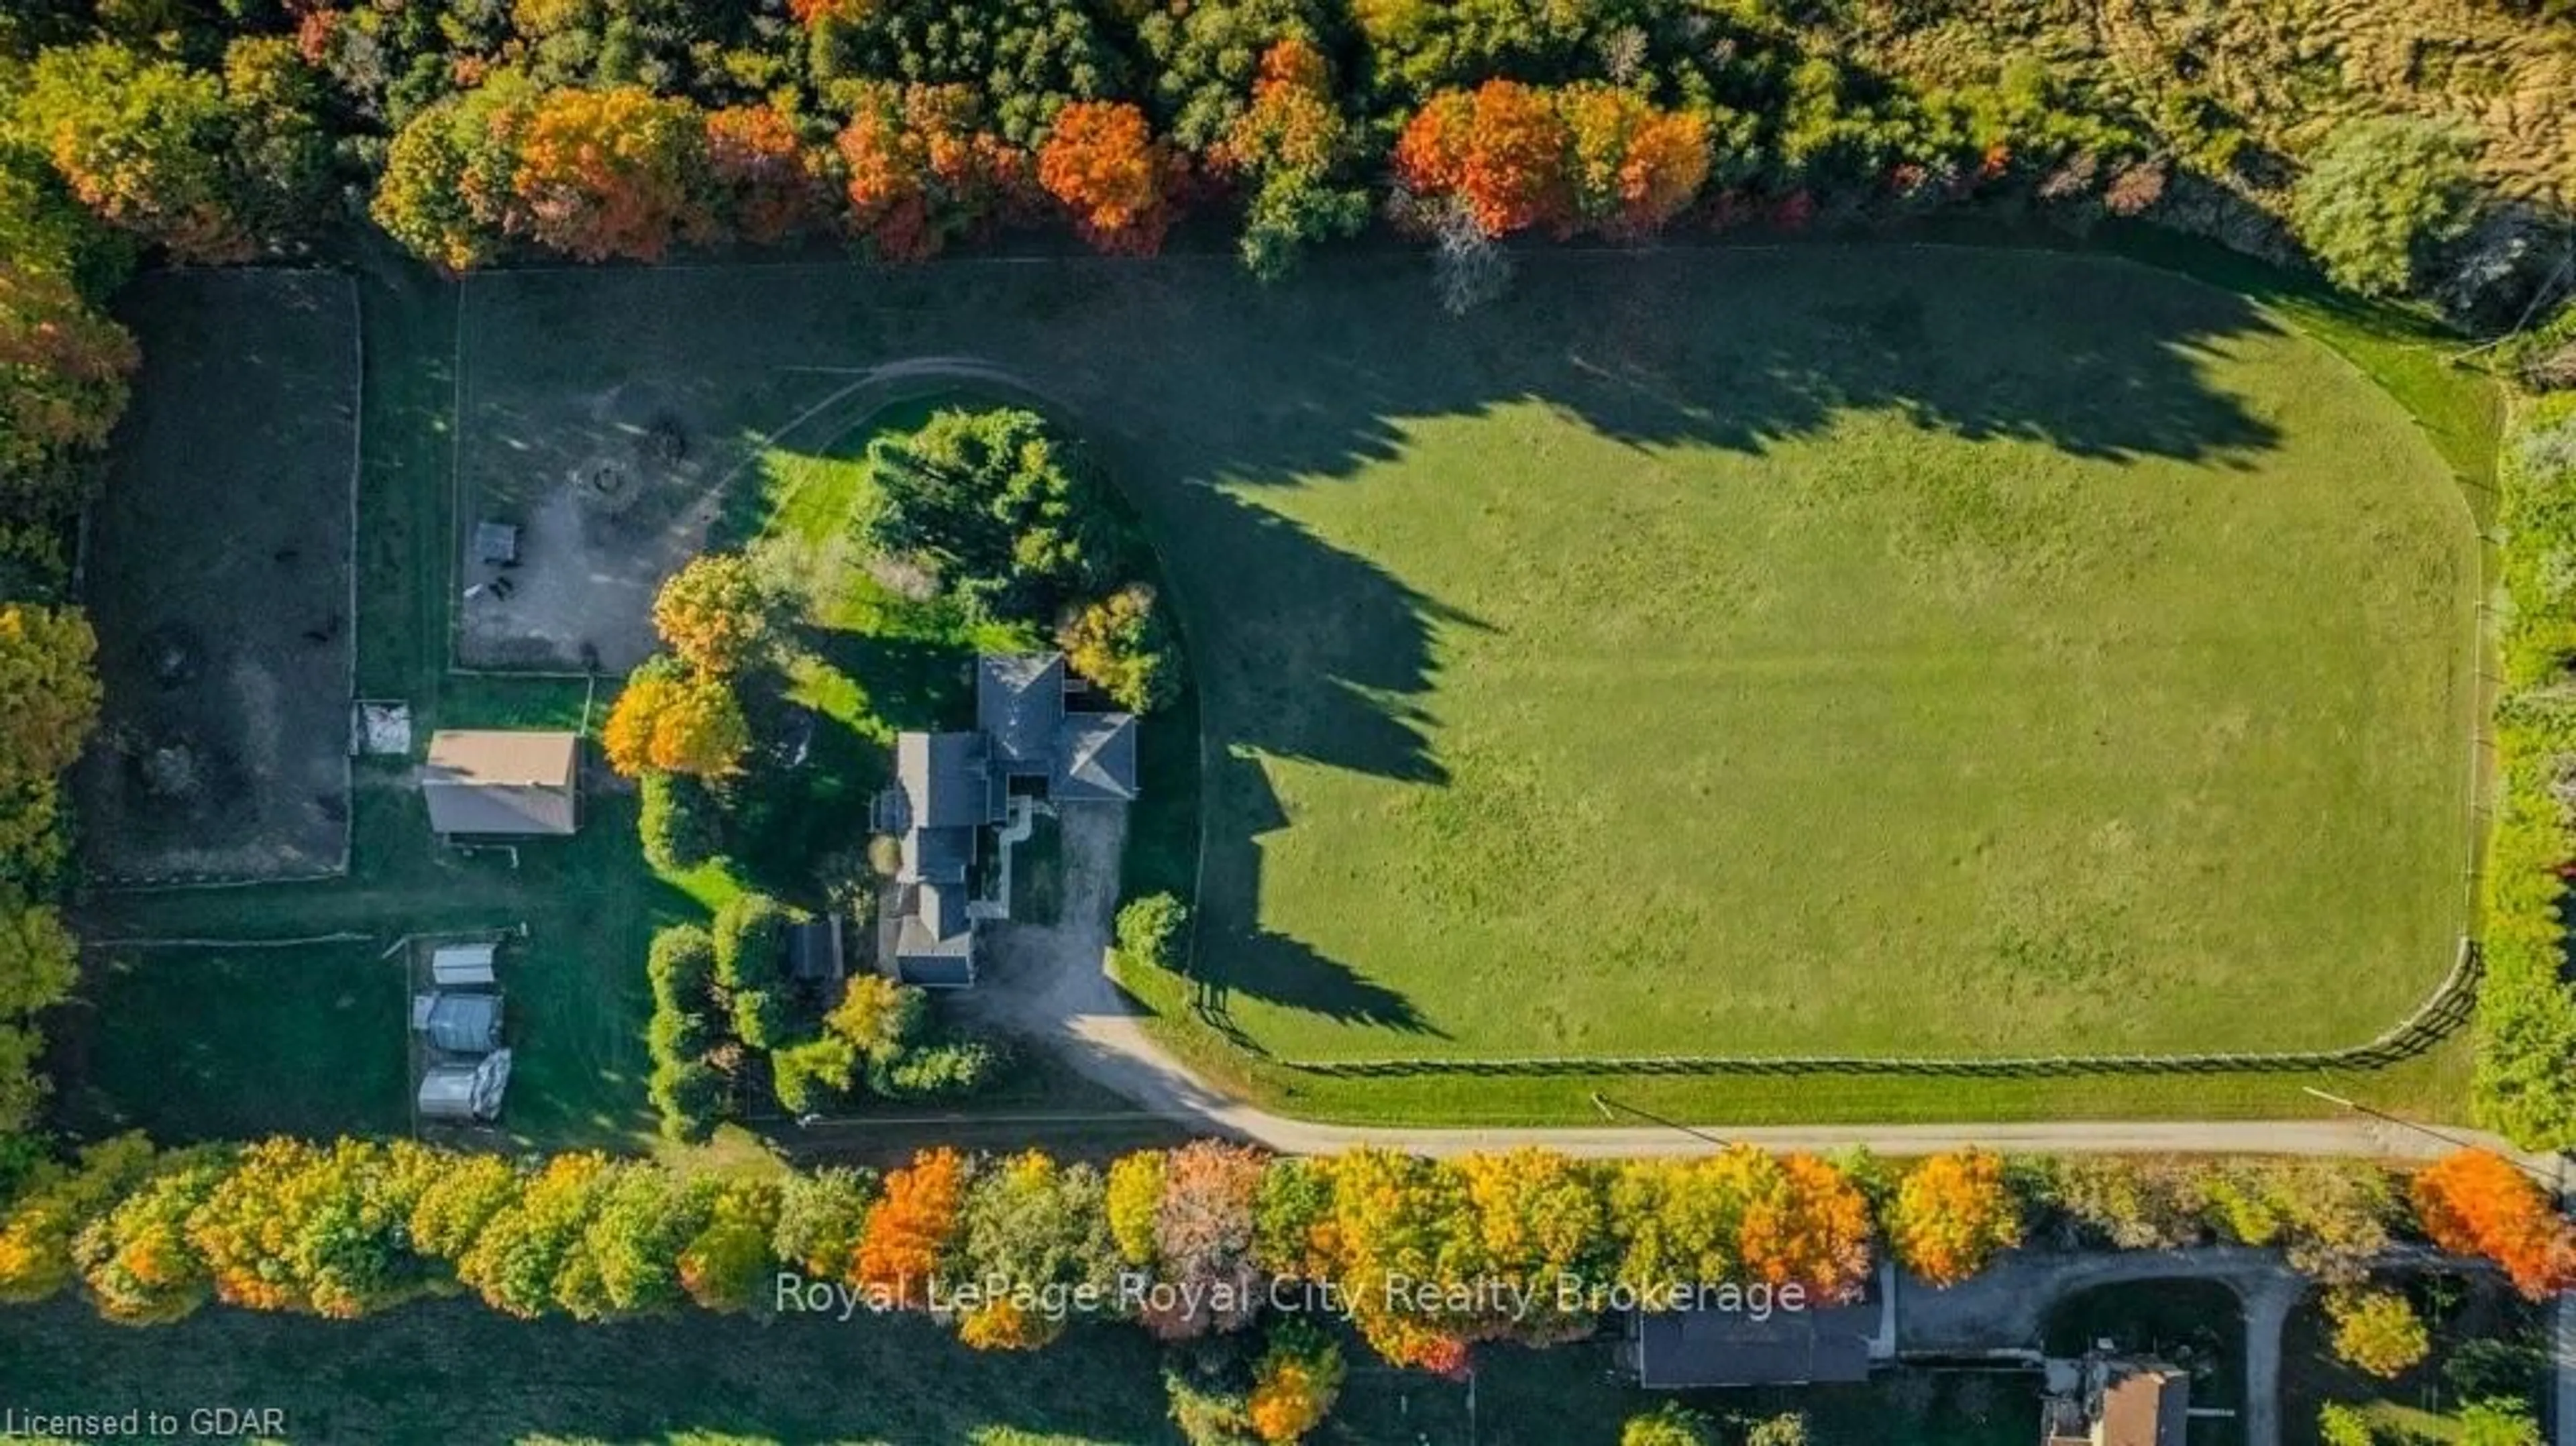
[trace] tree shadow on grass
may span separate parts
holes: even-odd
[[[951,640],[878,634],[838,629],[809,629],[801,640],[817,657],[861,688],[860,711],[898,730],[934,731],[970,726],[973,703],[973,649]]]
[[[1694,445],[1757,453],[1831,430],[1845,413],[1897,414],[1927,432],[2037,444],[2073,456],[2117,462],[2154,457],[2236,469],[2281,440],[2276,425],[2212,382],[2210,368],[2280,327],[2246,298],[2103,257],[1820,245],[1762,252],[1528,256],[1516,296],[1464,319],[1437,312],[1416,257],[1330,257],[1297,285],[1264,289],[1206,261],[974,270],[965,305],[895,306],[874,291],[817,289],[806,274],[743,280],[740,300],[792,286],[806,302],[767,344],[783,363],[956,355],[1028,381],[1100,449],[1165,552],[1206,721],[1201,798],[1202,958],[1214,1003],[1238,996],[1401,1030],[1433,1029],[1400,994],[1300,941],[1259,933],[1260,835],[1287,825],[1260,760],[1292,760],[1430,787],[1447,787],[1429,707],[1444,632],[1489,626],[1260,504],[1268,488],[1328,487],[1402,454],[1422,425],[1534,404],[1556,409],[1597,434],[1641,450]],[[882,640],[851,638],[845,669],[870,691],[873,710],[899,726],[956,726],[964,697],[903,678],[918,660],[864,654]],[[906,284],[947,298],[955,288],[927,275]]]

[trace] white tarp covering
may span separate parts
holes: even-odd
[[[418,1112],[425,1119],[490,1121],[498,1116],[510,1073],[510,1052],[502,1049],[472,1064],[445,1064],[434,1066],[423,1076],[417,1096]]]

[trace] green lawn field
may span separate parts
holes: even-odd
[[[575,430],[613,374],[690,379],[692,403],[744,457],[836,454],[837,425],[881,402],[870,369],[920,358],[999,376],[1069,416],[1106,451],[1154,535],[1189,634],[1203,720],[1199,967],[1237,1036],[1278,1058],[1739,1053],[1965,1054],[2312,1048],[2362,1042],[2410,1010],[2445,973],[2466,920],[2478,544],[2452,469],[2403,408],[2330,350],[2244,297],[2112,259],[1989,250],[1806,248],[1774,253],[1533,258],[1510,302],[1459,322],[1439,317],[1411,264],[1357,259],[1271,292],[1207,265],[960,268],[886,277],[808,269],[490,276],[470,283],[469,370],[491,426],[466,418],[467,476],[505,470],[511,436]]]
[[[954,713],[975,629],[870,580],[845,540],[866,435],[955,393],[1044,404],[1098,446],[1152,536],[1192,654],[1193,696],[1149,724],[1129,883],[1197,898],[1196,979],[1137,981],[1171,1041],[1211,1073],[1289,1111],[1354,1119],[1539,1123],[1598,1118],[1591,1096],[1707,1120],[2299,1113],[2306,1074],[2020,1079],[1871,1075],[1330,1078],[1281,1061],[1661,1054],[2063,1054],[2351,1045],[2396,1021],[2441,979],[2467,917],[2477,540],[2493,400],[2388,321],[2223,265],[2226,290],[2110,257],[2009,250],[1823,247],[1528,259],[1513,299],[1463,320],[1437,313],[1414,257],[1338,257],[1291,287],[1261,289],[1213,258],[871,270],[801,265],[486,274],[455,290],[396,267],[370,274],[359,606],[361,692],[413,698],[427,725],[578,719],[581,683],[448,673],[448,552],[458,519],[533,437],[570,454],[630,447],[598,400],[634,380],[686,410],[695,469],[726,481],[707,541],[750,543],[808,594],[797,697],[847,728],[849,747]],[[620,795],[600,798],[580,842],[529,849],[519,871],[429,851],[399,769],[360,768],[349,881],[98,900],[93,933],[232,937],[531,924],[530,1041],[513,1128],[531,1143],[645,1143],[638,958],[656,923],[703,914],[732,884],[643,870]],[[2456,1039],[2423,1058],[2330,1082],[2379,1106],[2456,1114],[2466,1050]],[[142,1118],[154,1074],[99,1055],[98,1118]],[[861,798],[876,775],[864,759],[833,797]]]
[[[2363,1042],[2418,1001],[2449,964],[2465,920],[2476,553],[2467,510],[2439,459],[2395,405],[2319,347],[2254,320],[2213,328],[2197,289],[2122,269],[1947,266],[1943,277],[1831,275],[1802,259],[1785,274],[1681,288],[1656,372],[1604,345],[1595,364],[1707,415],[1676,437],[1623,437],[1557,400],[1504,386],[1474,414],[1403,417],[1383,457],[1334,475],[1218,487],[1250,532],[1295,542],[1203,560],[1179,533],[1212,731],[1230,744],[1210,792],[1212,853],[1201,940],[1233,1023],[1276,1055],[2033,1054],[2326,1047]],[[1732,411],[1792,358],[1846,354],[1864,376],[1829,383],[1862,396],[1792,428]],[[1988,413],[1952,418],[1906,390],[1915,377]],[[1422,365],[1469,371],[1484,357],[1430,341]],[[2122,358],[2120,332],[2163,338]]]

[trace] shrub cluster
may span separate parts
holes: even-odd
[[[2495,778],[2494,822],[2483,877],[2485,975],[2478,999],[2479,1043],[2472,1093],[2481,1121],[2530,1149],[2576,1145],[2576,995],[2563,980],[2566,938],[2561,906],[2570,872],[2576,872],[2576,690],[2569,687],[2576,658],[2576,398],[2551,397],[2534,406],[2501,468],[2502,579],[2507,601],[2498,629],[2503,678],[2494,718]]]
[[[934,572],[944,593],[984,619],[1034,630],[1052,620],[1070,665],[1130,712],[1149,712],[1170,702],[1180,687],[1180,658],[1151,586],[1126,579],[1143,551],[1087,449],[1031,410],[948,408],[908,434],[879,436],[867,448],[874,497],[855,519],[860,540],[874,552],[914,560]]]
[[[1188,923],[1189,909],[1170,892],[1160,892],[1129,901],[1119,909],[1114,924],[1116,958],[1122,968],[1147,969],[1173,969],[1180,962],[1174,950]]]
[[[924,991],[868,974],[845,980],[833,1001],[782,976],[783,932],[803,915],[765,895],[748,892],[729,901],[716,915],[713,931],[691,924],[672,925],[656,935],[646,964],[655,1002],[646,1038],[654,1066],[649,1090],[669,1137],[685,1142],[701,1141],[739,1103],[756,1097],[762,1067],[778,1105],[795,1116],[832,1110],[862,1091],[887,1099],[921,1101],[963,1098],[996,1084],[1011,1060],[1005,1045],[941,1027]]]

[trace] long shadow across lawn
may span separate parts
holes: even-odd
[[[1440,631],[1489,627],[1248,498],[1244,488],[1327,484],[1401,452],[1408,424],[1537,400],[1637,448],[1689,443],[1755,452],[1826,427],[1843,411],[1897,411],[1922,428],[1969,438],[2023,439],[2092,458],[2167,457],[2228,466],[2279,441],[2276,428],[2203,380],[2203,355],[2280,328],[2244,298],[2117,262],[2004,253],[1940,255],[1967,283],[1948,291],[1923,286],[1907,250],[1817,251],[1784,260],[1785,277],[1764,278],[1758,258],[1626,258],[1542,257],[1521,295],[1463,319],[1438,316],[1416,288],[1243,287],[1222,306],[1122,276],[1087,301],[1087,338],[1171,338],[1201,312],[1183,349],[1193,378],[1158,374],[1159,357],[1116,358],[1086,370],[1101,394],[1079,399],[1090,421],[1136,452],[1115,469],[1140,487],[1160,537],[1187,540],[1183,582],[1224,589],[1191,613],[1223,612],[1224,643],[1191,651],[1210,732],[1204,757],[1201,899],[1221,902],[1199,926],[1197,1004],[1221,1028],[1235,995],[1404,1033],[1441,1033],[1403,994],[1298,940],[1258,928],[1262,837],[1290,824],[1257,758],[1288,758],[1434,787],[1446,785],[1428,710]],[[1209,377],[1224,378],[1225,399],[1174,405]]]
[[[1527,256],[1516,295],[1465,319],[1438,312],[1417,255],[1328,257],[1297,283],[1262,288],[1214,257],[841,275],[804,268],[487,278],[510,302],[480,308],[493,353],[685,361],[690,376],[741,378],[732,404],[777,409],[789,397],[781,376],[800,368],[857,374],[896,358],[966,358],[979,374],[1020,377],[1102,448],[1165,549],[1184,617],[1205,631],[1190,651],[1208,729],[1201,868],[1210,909],[1201,938],[1215,1004],[1229,992],[1406,1031],[1434,1028],[1401,994],[1299,941],[1259,933],[1260,836],[1287,823],[1256,761],[1265,756],[1444,787],[1430,708],[1442,635],[1487,626],[1259,504],[1266,488],[1333,485],[1401,452],[1420,423],[1538,402],[1639,450],[1696,444],[1756,453],[1828,429],[1845,412],[1895,413],[1932,432],[2033,442],[2092,459],[2163,457],[2225,467],[2277,443],[2276,428],[2205,379],[2208,358],[2280,328],[2246,298],[2108,258],[2034,252],[1819,246],[1783,250]],[[596,361],[477,389],[560,411],[622,373]],[[874,691],[889,660],[851,657],[846,670]],[[1138,822],[1149,835],[1177,832],[1147,804]]]

